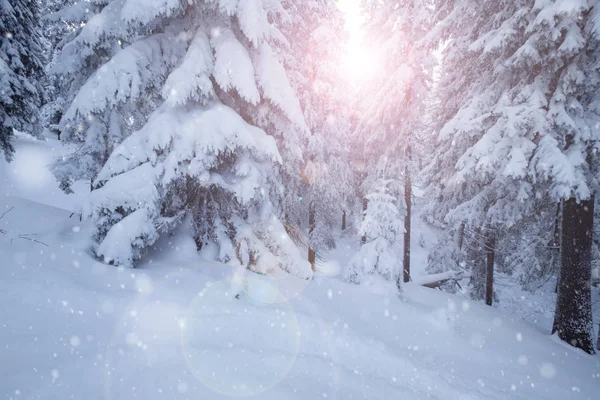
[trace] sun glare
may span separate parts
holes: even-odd
[[[338,4],[345,16],[346,22],[346,29],[349,35],[343,67],[346,78],[353,82],[357,82],[366,79],[371,69],[369,55],[366,47],[364,43],[364,32],[362,26],[363,21],[360,10],[360,0],[339,0]]]

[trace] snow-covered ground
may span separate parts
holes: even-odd
[[[74,186],[75,195],[67,195],[60,190],[53,175],[48,168],[56,158],[67,155],[72,149],[54,138],[49,138],[44,141],[40,141],[24,134],[18,134],[14,144],[17,152],[13,161],[9,165],[4,161],[4,157],[0,157],[0,197],[14,196],[73,211],[78,210],[83,199],[89,194],[89,182],[77,182]]]
[[[224,265],[201,260],[190,237],[183,232],[162,239],[135,270],[120,269],[96,262],[89,253],[88,227],[72,214],[85,194],[86,183],[80,183],[79,195],[68,197],[59,192],[45,165],[64,153],[58,141],[37,142],[19,138],[14,164],[0,164],[0,216],[0,255],[0,396],[6,399],[216,399],[244,396],[261,399],[540,399],[596,399],[600,390],[600,357],[587,355],[562,343],[514,315],[441,292],[408,284],[403,298],[398,297],[393,284],[375,279],[360,287],[342,282],[337,275],[354,250],[352,242],[335,252],[326,269],[311,282],[284,275],[269,277],[242,273]],[[415,271],[422,271],[423,261],[415,261]],[[416,260],[427,256],[418,252]]]

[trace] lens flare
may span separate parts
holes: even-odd
[[[231,290],[231,282],[221,281],[207,287],[192,301],[185,319],[185,324],[181,331],[181,339],[183,355],[189,369],[198,380],[216,393],[234,397],[254,396],[267,391],[283,380],[295,364],[300,344],[300,328],[294,311],[289,303],[284,301],[277,285],[271,283],[266,279],[248,279],[243,293],[236,297]]]

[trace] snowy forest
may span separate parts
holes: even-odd
[[[0,396],[6,399],[223,399],[235,397],[263,399],[599,399],[600,385],[600,0],[0,0]]]

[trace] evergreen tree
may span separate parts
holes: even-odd
[[[483,3],[464,0],[453,2],[437,2],[438,25],[432,35],[434,41],[451,40],[444,53],[443,73],[440,82],[440,108],[438,150],[433,162],[436,171],[430,173],[429,196],[435,200],[433,206],[438,218],[454,229],[463,224],[471,229],[505,231],[534,213],[537,200],[564,203],[562,223],[561,272],[555,327],[562,339],[591,353],[591,301],[588,281],[590,265],[588,233],[586,229],[573,230],[583,216],[589,218],[590,201],[597,190],[599,130],[597,105],[599,79],[597,58],[598,54],[597,1],[530,1]],[[567,231],[581,233],[574,242]],[[565,254],[582,254],[568,262]],[[482,246],[479,251],[483,256],[487,250]]]
[[[404,232],[400,213],[396,205],[399,201],[393,194],[399,190],[392,188],[396,181],[390,180],[378,179],[370,189],[367,198],[369,204],[360,227],[359,233],[367,238],[366,243],[362,245],[361,250],[353,257],[345,271],[345,280],[355,283],[360,283],[368,276],[377,273],[389,280],[395,278],[400,270],[397,263],[397,243],[399,236]]]
[[[532,213],[524,217],[522,221],[518,223],[503,234],[503,239],[499,245],[498,253],[506,255],[499,260],[499,267],[502,271],[512,275],[513,279],[523,288],[533,293],[557,276],[560,264],[560,231],[561,207],[553,202],[538,202],[534,205]]]
[[[45,0],[42,4],[42,26],[47,45],[45,58],[49,61],[46,71],[51,72],[56,61],[64,45],[73,39],[72,35],[79,30],[94,14],[94,4],[99,1],[92,3],[87,1],[65,0]],[[44,81],[47,99],[41,111],[43,124],[46,131],[56,135],[59,141],[61,137],[60,122],[67,106],[66,99],[68,97],[70,80],[61,74],[52,73],[46,73]]]
[[[40,83],[43,75],[42,41],[39,23],[39,16],[38,3],[34,0],[0,0],[0,150],[4,151],[5,158],[11,161],[14,150],[11,140],[14,129],[27,132],[35,136],[41,137],[38,111],[43,99],[43,89]]]
[[[50,15],[45,19],[61,24],[60,31],[69,34],[57,44],[59,50],[50,68],[56,83],[61,88],[53,105],[61,117],[55,129],[61,132],[63,140],[77,145],[77,150],[55,164],[54,172],[63,190],[70,192],[70,187],[75,180],[94,179],[116,146],[126,137],[143,126],[148,116],[162,102],[161,91],[169,72],[183,56],[188,39],[169,17],[183,9],[177,2],[143,4],[138,1],[115,1],[95,0],[66,5],[55,14]],[[165,20],[159,21],[164,14]]]
[[[366,85],[361,94],[364,100],[359,108],[362,114],[355,134],[357,142],[364,144],[363,156],[365,161],[365,172],[363,186],[366,199],[377,195],[369,190],[379,190],[383,182],[394,181],[386,184],[391,191],[389,195],[395,198],[395,207],[398,211],[387,216],[399,219],[392,225],[403,224],[405,243],[404,248],[403,273],[398,278],[398,283],[410,280],[410,213],[412,198],[412,146],[414,138],[423,128],[422,119],[428,97],[433,62],[429,48],[423,40],[429,26],[430,15],[427,1],[402,1],[365,1],[363,5],[366,17],[367,39],[374,50],[375,63],[381,71]],[[381,215],[379,211],[372,213],[369,209],[370,205],[367,201],[365,215]],[[369,242],[368,229],[364,226],[360,229],[365,234],[363,242]],[[392,251],[393,244],[389,242],[390,247],[387,251]],[[373,259],[359,255],[363,259]],[[366,247],[361,252],[370,250]]]
[[[350,208],[354,199],[351,190],[354,186],[352,170],[349,160],[348,126],[346,117],[349,111],[347,102],[348,84],[342,77],[343,37],[343,17],[334,0],[322,0],[305,3],[286,0],[281,2],[289,15],[282,27],[285,36],[291,38],[289,48],[282,51],[282,59],[290,73],[290,80],[297,92],[310,133],[300,139],[303,157],[297,170],[288,170],[286,182],[287,192],[282,205],[286,222],[308,233],[307,243],[313,267],[317,254],[333,247],[339,227],[338,219],[342,214],[342,209]]]
[[[286,13],[278,1],[209,1],[192,3],[176,1],[113,0],[109,2],[96,2],[91,9],[95,15],[65,43],[54,65],[54,71],[70,81],[69,106],[60,122],[67,140],[82,144],[78,152],[57,165],[56,172],[66,190],[75,179],[93,178],[93,191],[83,213],[94,222],[95,255],[110,263],[132,265],[161,234],[182,221],[191,223],[198,249],[212,242],[219,247],[219,261],[239,263],[262,274],[280,268],[304,277],[310,276],[310,270],[281,224],[273,201],[281,193],[284,183],[274,167],[286,164],[276,144],[287,134],[293,135],[307,129],[299,103],[276,49],[286,43],[286,38],[272,22]]]

